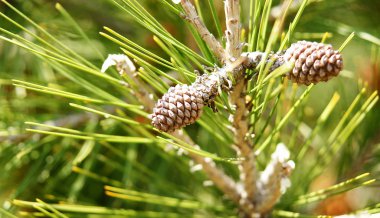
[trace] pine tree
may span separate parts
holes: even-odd
[[[10,74],[2,74],[1,86],[3,90],[2,128],[7,130],[0,138],[0,163],[3,167],[0,186],[1,215],[8,217],[26,216],[63,217],[184,217],[321,217],[313,213],[316,203],[357,188],[376,184],[378,175],[371,170],[356,170],[348,177],[342,177],[335,185],[315,191],[311,190],[314,183],[329,170],[352,164],[344,160],[345,152],[353,142],[353,135],[378,100],[377,92],[360,83],[355,96],[348,105],[340,102],[342,94],[338,90],[330,95],[322,89],[339,80],[349,80],[339,75],[346,67],[344,50],[355,35],[345,33],[346,39],[333,46],[328,43],[329,33],[318,35],[318,40],[295,40],[296,27],[304,15],[310,1],[284,1],[277,6],[271,1],[253,1],[225,0],[223,14],[218,13],[220,4],[213,1],[161,0],[154,3],[154,10],[147,2],[134,0],[116,0],[104,1],[111,17],[114,11],[129,17],[128,23],[137,23],[149,33],[158,47],[143,45],[110,27],[104,27],[100,35],[108,41],[103,50],[62,4],[55,5],[60,17],[51,23],[52,27],[60,22],[79,39],[80,49],[75,49],[60,33],[46,27],[43,22],[35,21],[21,9],[4,0],[5,12],[0,12],[2,20],[0,24],[2,56],[11,58],[12,52],[20,53],[15,57],[28,59],[37,65],[22,62],[37,75],[22,77]],[[191,37],[196,48],[175,37],[161,21],[167,19],[177,27],[186,30],[187,38]],[[379,217],[379,204],[350,212],[366,217]],[[313,93],[327,95],[326,100],[311,98]],[[11,69],[19,71],[18,62],[12,60]],[[359,147],[358,151],[364,159],[368,154]],[[319,106],[311,109],[314,114],[307,113],[313,105]]]

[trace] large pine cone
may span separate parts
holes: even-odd
[[[202,96],[202,92],[197,91],[193,86],[183,85],[177,85],[174,87],[170,87],[168,91],[156,104],[151,115],[152,125],[161,131],[167,132],[171,132],[175,130],[191,124],[195,122],[199,118],[202,113],[202,109],[204,105],[204,102]]]
[[[331,45],[322,44],[322,43],[303,41],[299,41],[299,42],[292,44],[290,48],[285,51],[284,58],[285,61],[294,61],[295,65],[292,71],[287,74],[288,79],[299,84],[309,85],[312,83],[317,83],[321,81],[327,81],[339,74],[343,67],[343,62],[342,57],[339,51],[334,51]]]

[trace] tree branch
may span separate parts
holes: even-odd
[[[194,160],[194,162],[201,165],[203,170],[211,181],[230,199],[236,203],[239,204],[240,199],[240,195],[236,187],[237,187],[235,182],[223,172],[223,170],[217,167],[215,163],[212,159],[203,157],[192,153],[187,154]],[[171,134],[195,147],[197,147],[189,136],[182,133],[182,132],[177,131]]]
[[[289,160],[290,156],[290,153],[288,149],[284,144],[281,143],[277,145],[275,152],[273,152],[270,163],[266,166],[265,170],[261,174],[258,184],[260,191],[258,195],[258,200],[256,206],[256,211],[262,215],[267,214],[274,206],[282,195],[290,185],[289,177],[295,166],[294,162],[291,160]]]
[[[226,36],[226,52],[227,58],[229,61],[233,61],[240,56],[242,48],[241,44],[240,43],[240,15],[239,0],[226,0],[225,3],[226,28],[225,34]]]
[[[251,136],[248,135],[248,129],[249,125],[248,118],[248,110],[246,106],[246,96],[247,80],[243,74],[243,70],[235,74],[236,84],[229,97],[231,102],[235,107],[235,113],[231,117],[234,136],[234,147],[237,153],[237,155],[245,158],[239,167],[240,173],[240,178],[243,184],[242,198],[246,198],[247,202],[251,202],[255,199],[256,187],[256,181],[257,173],[254,154],[251,144]],[[225,32],[227,41],[226,44],[227,58],[230,62],[235,60],[241,55],[240,32],[240,19],[239,0],[226,0],[225,3],[226,25],[226,32]]]
[[[218,59],[221,63],[225,63],[225,51],[219,41],[212,35],[204,24],[200,19],[193,4],[188,0],[181,0],[181,4],[186,14],[186,19],[191,23],[192,23],[202,38],[206,43],[209,47],[213,53]]]
[[[238,156],[243,157],[243,160],[239,168],[240,172],[240,178],[244,187],[244,191],[241,196],[248,199],[248,201],[253,201],[256,191],[256,184],[257,172],[255,162],[254,154],[253,150],[251,146],[251,136],[247,135],[248,133],[248,126],[249,124],[247,118],[248,112],[246,106],[245,96],[246,88],[247,83],[245,79],[240,78],[240,82],[235,86],[230,96],[230,102],[236,107],[235,113],[232,117],[232,124],[234,136],[234,147],[236,151]]]
[[[208,158],[205,158],[196,154],[190,153],[188,155],[194,162],[201,165],[203,170],[211,181],[226,195],[237,204],[241,203],[240,198],[240,194],[237,189],[235,182],[229,177],[220,169],[218,168],[213,160]],[[145,106],[145,110],[152,112],[155,102],[152,98],[151,99],[145,90],[140,87],[146,86],[143,82],[137,78],[135,74],[136,68],[128,57],[124,55],[109,55],[109,56],[103,65],[103,72],[110,66],[115,65],[117,69],[121,75],[129,76],[132,80],[137,89],[136,96],[141,103],[141,104]],[[172,135],[178,138],[195,147],[198,147],[193,141],[190,137],[182,132],[177,131],[172,133]]]

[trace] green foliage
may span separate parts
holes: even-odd
[[[207,107],[199,121],[183,130],[200,146],[199,150],[172,135],[158,132],[151,127],[144,105],[134,94],[140,89],[147,90],[156,101],[171,85],[194,82],[196,70],[208,73],[206,69],[218,64],[210,49],[196,30],[181,16],[184,9],[168,0],[152,1],[123,0],[91,1],[107,20],[103,22],[94,18],[80,17],[71,0],[67,2],[71,9],[65,9],[66,2],[53,6],[44,0],[2,2],[0,8],[0,103],[0,164],[3,168],[0,177],[0,215],[7,216],[82,217],[86,216],[173,217],[193,216],[197,217],[236,216],[237,210],[214,186],[204,186],[209,183],[202,171],[189,171],[189,157],[181,153],[190,153],[213,159],[233,177],[238,175],[236,165],[239,161],[230,145],[233,140],[227,115],[235,109],[229,105],[226,92],[216,99],[217,114]],[[353,63],[348,63],[342,76],[328,83],[305,87],[294,86],[281,77],[291,66],[285,65],[268,75],[269,64],[260,64],[257,70],[250,72],[249,99],[252,104],[250,133],[256,135],[253,139],[260,169],[266,165],[276,144],[283,141],[289,148],[296,167],[291,178],[292,186],[277,204],[273,214],[278,217],[322,217],[313,215],[314,203],[344,192],[365,186],[373,186],[378,189],[379,174],[375,171],[380,153],[374,149],[377,142],[364,133],[373,126],[362,124],[367,116],[376,117],[378,94],[352,74]],[[311,10],[326,11],[339,4],[326,1],[304,1],[295,9],[289,7],[274,21],[270,11],[279,1],[242,1],[244,36],[247,42],[246,51],[281,51],[297,38],[302,37],[333,43],[349,59],[357,54],[349,50],[351,45],[358,46],[353,33],[357,28],[349,26],[337,18],[337,25],[324,34],[325,25],[316,25],[326,19]],[[223,40],[223,26],[220,1],[194,1],[203,21],[214,31],[217,38]],[[136,75],[121,75],[111,68],[102,74],[100,67],[108,53],[123,53],[133,59],[138,68]],[[337,171],[336,185],[312,192],[312,183],[327,170]],[[356,35],[379,51],[380,39],[362,30]],[[367,158],[369,149],[374,152],[373,162],[350,161],[355,158]],[[368,213],[379,213],[380,204],[364,208]],[[83,13],[91,17],[93,10],[87,3],[83,3]],[[304,23],[311,15],[316,29]],[[134,78],[142,82],[143,88],[134,83]],[[343,34],[345,38],[339,38],[334,34]]]

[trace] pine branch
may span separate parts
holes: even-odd
[[[266,166],[265,170],[261,173],[260,178],[258,182],[258,187],[260,191],[259,195],[257,198],[258,200],[256,205],[256,209],[259,214],[266,214],[270,211],[281,196],[290,185],[289,177],[291,172],[295,166],[293,161],[289,161],[290,153],[286,146],[283,144],[279,144],[276,149],[272,156],[270,163]]]
[[[189,153],[189,155],[194,161],[196,163],[201,165],[203,170],[211,181],[227,196],[233,201],[238,204],[240,200],[240,194],[238,193],[236,183],[228,176],[223,172],[223,170],[218,168],[215,163],[212,159],[203,157],[196,154]],[[182,133],[182,132],[177,131],[172,134],[176,137],[182,140],[195,147],[197,147],[189,136]]]
[[[188,0],[181,0],[181,4],[186,14],[184,18],[194,25],[194,26],[203,39],[207,44],[210,48],[213,53],[218,59],[220,62],[224,63],[225,61],[225,52],[222,46],[218,40],[212,35],[204,24],[200,19],[193,4]]]
[[[342,67],[342,61],[341,56],[338,51],[333,51],[331,45],[326,45],[319,43],[301,41],[293,44],[286,52],[267,55],[261,52],[243,53],[236,61],[227,63],[223,68],[218,68],[211,74],[205,74],[197,77],[195,82],[190,85],[178,85],[171,87],[168,91],[157,103],[151,115],[152,125],[162,132],[172,132],[185,126],[193,123],[200,117],[204,104],[212,107],[215,97],[219,94],[219,90],[223,90],[227,91],[233,87],[229,97],[235,108],[235,113],[230,115],[234,137],[233,147],[242,161],[239,167],[240,173],[240,179],[243,184],[243,190],[239,189],[241,197],[239,204],[241,209],[248,214],[252,214],[254,204],[258,204],[264,207],[263,211],[267,211],[267,208],[272,208],[280,195],[276,194],[270,195],[265,200],[256,198],[263,193],[256,193],[256,187],[263,182],[257,181],[257,173],[255,164],[255,158],[252,145],[252,138],[249,134],[249,124],[248,120],[249,110],[246,104],[247,78],[241,73],[248,69],[255,69],[260,63],[264,64],[269,63],[271,66],[267,77],[263,77],[262,84],[269,79],[288,73],[288,77],[295,82],[308,85],[313,82],[326,81],[339,73]],[[318,53],[328,53],[329,58],[325,57],[323,62],[319,60],[323,57]],[[261,146],[259,150],[266,146],[270,143],[271,136]],[[313,55],[303,53],[307,48],[309,52],[314,50],[317,53]],[[271,132],[274,134],[282,127],[283,123],[277,126],[275,131]],[[275,170],[273,177],[279,176],[280,170]],[[302,62],[306,61],[310,68],[306,67],[302,67]],[[286,67],[285,71],[281,70],[274,72],[282,66]],[[307,77],[304,77],[312,71],[314,73]],[[316,73],[314,66],[318,68],[318,73]],[[278,193],[278,185],[274,193]],[[262,188],[260,192],[266,192]],[[293,66],[294,60],[297,64]],[[233,81],[238,81],[234,84],[233,85]],[[276,166],[279,168],[280,164]]]
[[[244,159],[239,167],[240,173],[240,179],[243,184],[244,190],[242,193],[242,198],[246,198],[250,202],[254,200],[256,191],[256,181],[257,173],[255,159],[250,135],[248,131],[249,127],[248,116],[249,111],[246,105],[247,78],[243,75],[243,71],[237,71],[234,76],[236,83],[229,97],[231,103],[235,108],[235,112],[232,116],[232,124],[234,136],[234,147],[237,152],[237,155]],[[240,6],[239,0],[225,0],[226,30],[226,52],[229,61],[233,60],[240,56],[241,52],[240,35],[240,10],[239,6]]]
[[[227,0],[225,4],[226,20],[227,29],[226,31],[227,45],[225,57],[221,57],[221,52],[222,48],[200,20],[196,13],[195,8],[188,0],[182,0],[181,3],[187,15],[187,19],[192,22],[205,41],[213,51],[216,56],[221,60],[228,59],[227,64],[224,69],[220,70],[215,73],[217,80],[222,82],[206,82],[209,86],[210,90],[219,90],[210,88],[211,84],[221,84],[225,83],[222,81],[228,81],[226,73],[231,70],[234,80],[238,81],[233,90],[230,97],[231,101],[236,107],[236,111],[233,123],[235,139],[234,143],[238,151],[238,155],[244,157],[243,163],[240,168],[242,168],[241,178],[244,182],[244,191],[238,195],[241,195],[237,198],[236,193],[233,193],[235,188],[231,187],[228,177],[222,178],[222,181],[218,180],[217,186],[223,190],[230,198],[236,202],[237,199],[241,199],[237,202],[246,213],[251,215],[254,211],[249,199],[253,199],[254,191],[256,186],[254,173],[255,173],[254,153],[247,140],[246,134],[248,133],[248,123],[246,119],[247,112],[245,105],[245,95],[247,80],[242,77],[242,69],[241,64],[244,60],[235,61],[241,54],[239,21],[240,13],[238,0]],[[231,86],[232,82],[228,82],[229,86]],[[215,173],[210,174],[214,178]],[[246,192],[250,196],[245,196]],[[220,184],[222,182],[225,184]]]
[[[242,46],[240,43],[240,5],[239,0],[226,0],[225,3],[226,26],[225,37],[226,35],[226,54],[228,61],[232,61],[240,56],[242,48]]]
[[[286,75],[291,82],[307,85],[329,80],[337,75],[342,68],[341,55],[330,47],[306,41],[299,42],[284,50],[308,1],[285,0],[280,14],[276,15],[276,21],[268,38],[271,1],[251,1],[249,33],[250,51],[260,49],[254,52],[242,53],[243,42],[240,42],[240,0],[225,0],[226,29],[225,33],[226,49],[210,32],[197,14],[204,12],[199,1],[195,1],[197,8],[192,5],[193,0],[172,0],[176,4],[182,3],[182,10],[165,0],[158,3],[186,19],[193,35],[204,57],[176,39],[158,21],[139,0],[113,0],[117,7],[123,10],[144,27],[154,34],[154,40],[171,59],[167,60],[110,29],[103,36],[122,47],[122,51],[141,67],[137,71],[130,59],[112,60],[120,74],[104,74],[86,58],[72,51],[42,27],[14,8],[19,15],[33,25],[39,33],[30,35],[40,43],[0,28],[0,32],[6,33],[0,39],[13,43],[35,54],[52,67],[54,73],[60,73],[91,92],[88,96],[55,88],[56,80],[48,88],[16,80],[17,89],[27,89],[27,97],[20,107],[31,108],[40,104],[29,92],[30,90],[81,101],[87,104],[94,103],[104,105],[100,110],[74,104],[69,105],[91,113],[76,114],[42,124],[28,122],[36,127],[23,135],[0,137],[0,141],[9,139],[14,144],[28,139],[36,133],[55,135],[83,140],[140,144],[149,143],[152,154],[135,157],[138,150],[130,146],[113,150],[123,161],[119,163],[102,153],[92,152],[92,146],[83,146],[77,157],[86,149],[93,159],[101,162],[111,169],[117,164],[122,177],[107,170],[91,171],[86,168],[76,167],[72,170],[103,184],[109,182],[121,186],[127,174],[131,190],[137,184],[147,184],[162,194],[171,193],[173,186],[168,183],[161,191],[161,185],[151,183],[151,179],[168,179],[164,170],[172,170],[172,154],[159,149],[157,154],[166,158],[161,166],[150,165],[156,157],[156,147],[164,148],[168,142],[187,151],[187,155],[197,164],[192,169],[202,169],[208,179],[227,197],[235,204],[242,217],[268,217],[290,183],[289,177],[294,165],[289,159],[289,150],[279,145],[262,173],[256,169],[256,156],[285,136],[282,132],[288,124],[301,123],[300,116],[294,123],[291,116],[309,94],[310,88],[305,91],[298,100],[291,101],[288,112],[278,113],[278,105],[287,104],[287,94],[286,83],[276,86],[279,81],[273,79]],[[105,193],[112,197],[144,203],[153,203],[157,206],[171,206],[177,213],[152,211],[114,210],[109,208],[48,204],[41,201],[33,202],[13,201],[15,205],[25,209],[19,215],[40,216],[65,216],[62,212],[77,215],[88,213],[134,216],[165,216],[180,217],[183,212],[178,212],[175,207],[192,209],[195,215],[230,216],[235,212],[229,212],[230,206],[221,204],[216,196],[211,203],[196,195],[191,201],[181,197],[193,195],[187,190],[169,198],[145,193],[135,195],[116,191]],[[332,158],[327,151],[338,151],[367,113],[379,99],[375,92],[356,114],[351,110],[346,114],[353,115],[352,119],[343,119],[341,128],[336,128],[318,154],[314,165],[301,170],[310,170],[310,175],[299,179],[301,186],[293,185],[294,191],[288,193],[286,201],[278,206],[304,204],[323,199],[341,192],[373,183],[375,179],[361,180],[356,183],[339,184],[317,192],[299,196],[300,191],[310,185],[311,179],[321,171]],[[201,150],[197,143],[208,143],[203,137],[194,139],[179,129],[196,121],[201,116],[203,107],[224,108],[217,97],[221,97],[231,115],[229,121],[220,114],[213,115],[207,111],[201,119],[198,134],[205,130],[212,133],[207,138],[222,141],[221,149],[235,148],[239,162],[240,180],[236,181],[213,161],[227,161],[216,154]],[[287,12],[293,8],[292,2],[297,3],[298,12],[287,34],[283,39],[278,54],[272,51],[281,33]],[[107,128],[106,132],[113,134],[94,133],[89,119],[102,117],[124,122],[125,125],[118,125],[113,122],[103,122],[107,125],[118,128]],[[156,137],[150,126],[129,117],[128,111],[144,117],[152,111],[158,118],[151,123],[167,138]],[[130,173],[131,167],[124,167],[125,160],[133,166],[139,164],[152,169],[151,178],[146,179],[140,174]],[[217,57],[221,63],[221,68],[215,67],[214,72],[196,76],[192,71],[194,65],[201,69],[203,64],[214,65]],[[30,174],[37,175],[41,172],[51,173],[60,159],[31,169]],[[88,43],[92,42],[59,4],[57,9]],[[280,217],[315,216],[279,210],[272,213]],[[313,141],[311,137],[304,145],[297,163],[302,160]],[[257,124],[259,128],[264,124],[261,132],[253,132],[258,136],[254,143],[249,127]],[[217,28],[221,32],[213,1],[209,1]],[[0,16],[6,18],[27,33],[31,33],[23,26],[0,12]],[[323,126],[318,121],[309,135],[315,136]],[[2,163],[18,167],[15,163],[8,162],[10,155],[4,152]],[[180,159],[179,169],[187,173],[187,160]],[[257,83],[245,74],[247,70],[252,70],[258,77]],[[81,128],[88,123],[86,132],[60,127],[67,126]],[[76,181],[70,188],[78,190],[84,183],[79,176],[80,187]],[[164,95],[155,106],[154,98],[158,93]],[[178,79],[168,75],[168,70],[178,72]],[[62,182],[62,171],[52,183]],[[42,41],[40,34],[59,46]],[[254,105],[247,103],[247,96],[254,97]],[[185,187],[192,182],[185,180],[178,187]],[[66,66],[85,72],[84,76],[70,69]],[[363,150],[363,160],[372,149]],[[35,149],[34,143],[41,143],[32,140],[29,150]],[[220,95],[222,91],[227,92],[231,107],[227,102],[227,95]],[[189,84],[193,78],[197,80],[190,85],[181,83],[186,80]],[[276,112],[277,118],[272,126],[272,117]],[[23,99],[11,99],[12,105]],[[25,176],[24,181],[30,181],[35,178]],[[127,109],[127,113],[123,114],[119,107]],[[329,118],[324,111],[320,117]],[[85,197],[99,196],[86,193]],[[297,148],[291,140],[290,147]],[[299,132],[293,131],[294,139]],[[232,134],[227,130],[232,125]],[[378,209],[367,214],[378,213]],[[4,178],[9,172],[6,167]],[[111,85],[99,84],[104,81]],[[55,131],[45,131],[46,127]],[[125,133],[138,136],[129,137]],[[255,118],[248,120],[253,113]],[[267,161],[264,155],[260,160]],[[96,77],[103,80],[95,82]],[[170,85],[164,78],[170,79]],[[46,158],[40,158],[42,164]],[[27,187],[28,182],[20,186]],[[164,106],[158,107],[160,101]],[[276,97],[275,104],[271,101]],[[175,87],[169,88],[174,83]]]
[[[153,109],[155,102],[152,97],[149,93],[149,88],[137,78],[136,68],[131,60],[125,55],[122,54],[118,55],[114,54],[109,56],[104,62],[101,71],[104,72],[111,66],[115,65],[116,69],[123,78],[127,79],[128,83],[124,84],[128,86],[133,86],[134,93],[136,97],[144,106],[145,111],[149,112]]]
[[[211,158],[206,158],[197,154],[192,153],[188,153],[189,157],[193,159],[196,164],[200,164],[210,180],[232,200],[238,203],[240,199],[240,195],[237,190],[235,182],[223,172],[223,170],[219,169],[216,165]],[[136,69],[131,60],[127,56],[123,55],[110,55],[104,63],[102,69],[103,73],[109,66],[115,65],[117,70],[121,75],[125,75],[131,78],[135,84],[137,92],[136,91],[136,96],[142,105],[149,106],[145,108],[148,111],[152,111],[155,103],[153,99],[149,97],[149,96],[144,89],[141,89],[141,87],[145,87],[145,84],[135,76],[135,71]],[[196,149],[198,147],[188,135],[181,132],[177,131],[172,133],[173,136],[183,141],[192,146]]]
[[[232,124],[234,136],[234,147],[237,152],[237,156],[244,158],[239,168],[240,172],[240,178],[244,185],[244,191],[243,197],[253,201],[256,190],[256,180],[257,176],[254,153],[251,144],[251,136],[247,135],[248,133],[248,127],[249,123],[247,119],[248,112],[246,106],[245,98],[246,94],[247,83],[245,79],[241,79],[241,81],[234,88],[230,95],[230,101],[235,107],[235,113],[232,117]]]

